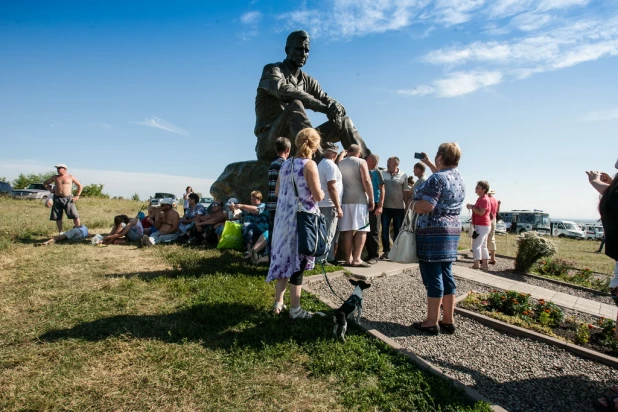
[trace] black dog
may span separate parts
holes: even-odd
[[[333,319],[335,325],[333,331],[333,336],[340,339],[345,342],[345,335],[347,328],[347,323],[346,319],[349,317],[354,320],[357,325],[360,325],[360,321],[362,312],[363,291],[372,286],[364,280],[353,279],[349,279],[350,283],[356,287],[350,296],[335,312]]]

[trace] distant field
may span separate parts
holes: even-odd
[[[608,275],[613,274],[615,261],[603,254],[594,253],[599,249],[600,241],[578,240],[564,238],[550,237],[557,246],[558,251],[556,257],[568,260],[574,262],[574,266],[578,268],[589,268],[596,272]],[[517,236],[508,234],[496,236],[497,248],[497,253],[508,256],[515,257],[517,250]],[[462,234],[459,244],[459,248],[463,250],[469,250],[471,243],[470,236]]]

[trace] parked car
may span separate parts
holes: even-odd
[[[601,240],[604,236],[604,229],[602,226],[593,224],[585,224],[584,227],[585,237],[586,239],[595,240]]]
[[[152,206],[157,206],[157,208],[160,204],[160,200],[164,198],[171,198],[173,201],[173,207],[176,208],[178,203],[178,199],[175,194],[165,193],[155,193],[154,197],[150,197],[149,204]]]
[[[552,236],[563,237],[567,237],[575,239],[585,239],[585,234],[575,222],[562,220],[556,220],[551,222],[552,230]]]
[[[208,209],[208,208],[212,203],[214,200],[213,198],[209,197],[202,197],[198,203],[205,207],[204,208]]]
[[[507,230],[507,228],[505,222],[502,220],[498,220],[496,223],[495,233],[498,234],[506,234]]]
[[[11,195],[11,194],[13,190],[10,184],[6,182],[0,182],[0,196],[2,196]]]
[[[16,199],[40,199],[44,200],[51,196],[51,192],[45,188],[46,187],[42,184],[30,184],[27,188],[23,189],[19,189],[13,190],[11,195]]]

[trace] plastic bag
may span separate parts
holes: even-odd
[[[226,221],[224,227],[221,237],[217,246],[217,248],[221,250],[228,249],[243,250],[243,243],[242,228],[241,224],[236,222]]]
[[[92,239],[91,242],[93,245],[97,245],[101,243],[102,243],[104,236],[100,234],[96,234]]]

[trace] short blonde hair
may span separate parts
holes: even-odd
[[[307,158],[311,159],[312,155],[319,147],[321,138],[319,134],[315,129],[311,128],[305,128],[298,133],[295,140],[296,152],[298,157]]]
[[[437,154],[442,156],[442,165],[449,167],[457,167],[461,156],[461,149],[457,143],[452,142],[450,143],[444,143],[440,145]]]
[[[253,196],[260,201],[262,201],[263,197],[262,193],[261,192],[256,190],[251,192],[251,196]]]

